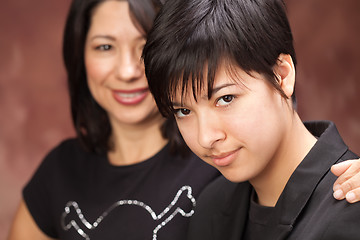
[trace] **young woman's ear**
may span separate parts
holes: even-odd
[[[288,98],[292,98],[291,97],[294,92],[295,80],[295,70],[293,62],[291,56],[288,54],[280,54],[278,58],[277,62],[274,68],[274,72],[278,78],[279,84],[280,87]]]

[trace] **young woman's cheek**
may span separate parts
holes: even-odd
[[[196,147],[197,135],[198,130],[195,122],[189,117],[188,119],[183,119],[185,118],[180,119],[176,119],[177,124],[180,132],[185,142],[191,150],[193,150],[196,155],[196,151],[198,151],[198,148]]]

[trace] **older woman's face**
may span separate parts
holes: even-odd
[[[127,1],[104,1],[94,10],[91,21],[91,25],[88,32],[85,45],[85,64],[89,89],[92,95],[99,105],[108,113],[111,123],[130,124],[140,124],[152,118],[159,118],[159,113],[152,96],[149,91],[147,81],[144,72],[144,66],[141,57],[142,50],[146,40],[144,36],[135,26],[130,17],[129,9],[129,5]]]

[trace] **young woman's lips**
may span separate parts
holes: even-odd
[[[212,155],[210,156],[214,164],[219,167],[224,167],[229,165],[235,160],[238,150],[234,150],[234,151],[224,153],[217,155]]]
[[[149,92],[148,88],[140,88],[142,89],[124,90],[113,90],[113,95],[116,101],[124,105],[135,105],[143,101],[146,97]]]

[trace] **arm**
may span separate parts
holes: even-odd
[[[20,203],[10,230],[7,240],[22,240],[26,239],[31,240],[50,240],[53,239],[49,237],[44,234],[39,228],[35,222],[28,209],[23,199]]]
[[[332,173],[338,177],[333,186],[334,194],[334,198],[339,200],[346,199],[350,203],[358,202],[360,199],[360,158],[355,160],[350,160],[342,162],[338,164],[333,165],[331,169]]]

